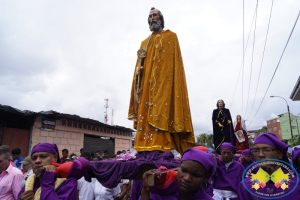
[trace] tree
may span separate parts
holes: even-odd
[[[207,147],[212,148],[214,148],[213,141],[213,134],[208,134],[207,137],[208,138],[207,143]]]
[[[264,125],[263,127],[255,132],[255,136],[256,138],[259,134],[268,132],[267,129],[266,125],[265,127]]]
[[[207,133],[203,133],[197,137],[197,143],[203,146],[206,146],[207,140],[208,142],[208,138],[206,134]]]
[[[290,141],[290,146],[293,146],[291,147],[296,146],[300,144],[300,137],[297,137],[297,139],[292,138],[288,141]]]

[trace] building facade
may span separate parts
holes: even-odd
[[[283,139],[282,134],[280,120],[279,118],[273,118],[275,119],[268,120],[267,123],[267,129],[269,133],[273,133],[274,134],[281,140]]]
[[[281,127],[282,139],[287,139],[287,140],[291,138],[291,131],[289,119],[289,115],[288,113],[284,113],[277,116],[279,116],[280,125]],[[293,136],[299,135],[300,116],[296,116],[292,114],[291,114],[291,124],[292,128]]]
[[[16,148],[20,148],[22,152],[22,158],[30,154],[32,148],[39,143],[43,143],[44,142],[57,144],[60,154],[62,149],[69,149],[69,154],[74,153],[80,156],[80,149],[84,147],[84,151],[91,152],[108,150],[109,155],[113,155],[118,151],[127,150],[131,149],[132,133],[135,130],[119,126],[111,126],[92,119],[85,118],[75,115],[65,114],[52,111],[41,112],[37,113],[29,111],[23,111],[7,106],[0,105],[0,145],[8,145],[11,149]]]

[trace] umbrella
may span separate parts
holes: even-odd
[[[194,148],[198,149],[202,151],[210,151],[210,149],[206,147],[202,146],[195,146]]]

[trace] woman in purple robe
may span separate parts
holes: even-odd
[[[213,200],[213,198],[206,193],[205,189],[207,185],[212,183],[212,176],[214,175],[216,164],[215,158],[211,155],[198,149],[194,148],[189,148],[184,152],[182,157],[180,166],[178,170],[178,174],[174,174],[177,172],[171,171],[167,173],[160,174],[157,170],[151,170],[144,173],[143,178],[143,186],[141,194],[140,200],[148,200],[152,199],[157,200],[162,200],[166,199],[171,200],[177,200],[181,199],[192,200]],[[159,185],[152,187],[148,186],[147,179],[148,175],[155,175],[159,183]]]
[[[33,184],[31,189],[25,191],[25,185],[19,193],[19,200],[31,200],[37,198],[37,194],[39,195],[39,199],[46,200],[58,200],[62,199],[67,200],[72,200],[77,199],[77,179],[79,179],[87,172],[89,165],[89,161],[83,158],[79,158],[72,164],[66,180],[62,181],[59,183],[57,182],[56,171],[56,167],[50,164],[52,163],[56,163],[59,157],[59,153],[56,144],[45,143],[41,143],[33,147],[31,154],[31,163],[34,174],[33,177]],[[35,173],[36,174],[40,168],[44,168],[45,171],[41,178],[35,177]],[[55,190],[55,184],[59,185]],[[30,177],[26,180],[28,181]]]
[[[239,200],[251,200],[266,199],[258,196],[267,195],[270,197],[276,197],[281,200],[289,200],[300,199],[300,188],[299,183],[294,189],[294,187],[297,182],[297,177],[293,177],[289,175],[288,187],[284,188],[280,187],[282,181],[274,183],[271,177],[273,177],[273,173],[278,171],[279,165],[273,164],[269,164],[261,165],[259,170],[263,169],[267,173],[266,176],[270,176],[266,182],[256,179],[252,181],[252,175],[245,179],[239,184],[238,197]],[[278,139],[277,136],[271,133],[262,133],[256,137],[253,144],[253,148],[252,152],[256,161],[267,159],[272,159],[281,160],[288,164],[289,163],[287,153],[288,146]],[[283,167],[283,173],[286,174],[288,173]],[[251,191],[252,193],[248,192]],[[257,194],[259,195],[252,195]]]
[[[239,160],[240,162],[244,167],[245,169],[255,161],[252,160],[253,154],[251,152],[252,149],[245,149],[242,153],[242,158],[241,156]]]

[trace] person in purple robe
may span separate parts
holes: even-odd
[[[239,160],[240,162],[244,167],[245,169],[255,161],[252,160],[253,154],[251,152],[252,149],[245,149],[242,153],[242,158],[241,156]]]
[[[31,163],[34,174],[27,179],[25,186],[20,191],[18,196],[20,200],[30,200],[38,198],[37,196],[39,195],[39,199],[48,200],[57,200],[61,199],[68,200],[72,200],[77,199],[77,179],[79,179],[85,174],[88,169],[89,165],[89,161],[83,158],[78,158],[71,166],[70,170],[66,179],[56,177],[57,173],[55,165],[50,165],[56,163],[59,156],[59,152],[56,144],[45,143],[41,143],[33,147],[31,154]],[[40,168],[46,169],[40,180],[36,175]],[[31,181],[32,185],[30,189],[30,184]],[[57,187],[55,190],[55,185]],[[28,182],[29,178],[30,182]]]
[[[296,148],[298,149],[294,149],[292,152],[292,160],[294,168],[297,170],[299,178],[300,176],[300,148]]]
[[[300,185],[298,184],[294,190],[294,187],[297,182],[297,177],[289,176],[288,187],[284,188],[284,191],[280,186],[281,182],[274,183],[271,177],[281,166],[274,164],[266,164],[259,166],[270,176],[269,179],[266,183],[261,182],[259,183],[261,187],[257,188],[253,187],[256,183],[254,184],[252,180],[252,176],[249,177],[240,182],[238,192],[238,200],[252,200],[265,199],[254,194],[259,194],[261,197],[261,194],[276,195],[277,199],[283,200],[300,199]],[[288,146],[278,139],[277,136],[271,133],[262,133],[256,137],[254,141],[253,146],[252,154],[253,154],[256,162],[266,159],[272,159],[281,160],[288,164],[289,164],[287,153]],[[283,173],[287,172],[283,167]],[[249,191],[253,192],[252,195]],[[258,180],[259,179],[255,179],[254,181]]]
[[[207,153],[195,148],[189,148],[184,152],[182,157],[180,166],[178,170],[178,174],[172,170],[162,174],[156,170],[151,170],[144,173],[143,178],[143,186],[141,194],[140,200],[148,200],[152,199],[157,200],[166,200],[164,199],[173,200],[185,199],[188,200],[214,200],[211,196],[206,193],[205,189],[207,186],[207,184],[212,184],[212,176],[214,175],[216,167],[216,160],[211,154]],[[156,178],[159,184],[153,187],[148,186],[147,179],[148,175],[155,175]]]
[[[218,165],[214,179],[214,194],[213,198],[216,199],[228,199],[233,200],[237,199],[237,195],[239,183],[241,182],[243,173],[244,172],[244,168],[241,163],[233,159],[233,155],[234,149],[233,145],[230,143],[224,142],[220,147],[221,152],[221,156],[218,159]]]

